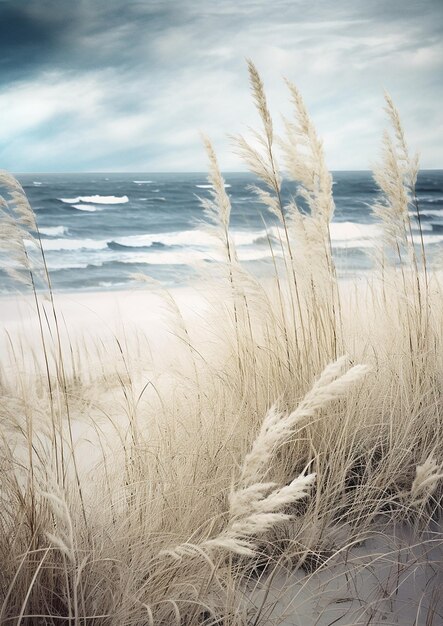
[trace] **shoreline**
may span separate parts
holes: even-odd
[[[145,288],[141,287],[130,289],[58,292],[54,292],[54,300],[56,307],[62,307],[71,319],[76,312],[94,316],[100,321],[100,316],[107,318],[120,311],[124,312],[134,319],[140,319],[141,311],[133,307],[142,302],[153,301],[162,299],[159,291],[151,288]],[[18,321],[13,313],[22,314],[27,310],[30,314],[35,316],[35,303],[33,294],[10,294],[0,295],[0,325]],[[165,291],[172,293],[182,304],[186,304],[187,299],[197,300],[198,292],[196,288],[188,285],[181,287],[176,287],[172,289],[165,288]],[[41,292],[40,301],[49,303],[48,298],[43,298]],[[73,307],[70,313],[68,307]],[[152,317],[152,310],[148,312]]]
[[[92,290],[54,291],[54,300],[56,309],[65,330],[72,332],[73,336],[81,335],[83,331],[102,337],[130,327],[148,332],[149,338],[159,341],[155,331],[161,330],[163,340],[168,329],[168,319],[171,315],[171,300],[176,304],[185,322],[191,322],[195,319],[206,321],[220,310],[220,304],[226,302],[226,293],[220,289],[220,283],[216,279],[212,281],[204,280],[196,280],[181,286],[168,287],[161,284],[140,283],[131,288],[110,290]],[[0,294],[0,348],[5,340],[5,332],[14,335],[23,334],[29,339],[29,333],[37,329],[38,320],[33,293],[16,293]],[[366,297],[369,291],[378,284],[379,277],[375,271],[356,274],[352,277],[338,278],[338,285],[343,304],[348,304],[357,297],[359,299]],[[272,278],[267,277],[256,281],[271,295],[276,284]],[[51,312],[51,302],[42,292],[38,294],[40,303],[47,312]],[[441,283],[443,279],[443,271],[435,271],[432,279]]]

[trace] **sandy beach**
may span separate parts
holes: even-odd
[[[86,342],[111,344],[116,338],[120,341],[130,340],[136,333],[142,333],[148,342],[152,353],[156,358],[156,367],[165,367],[166,363],[160,364],[169,353],[174,313],[168,305],[167,292],[160,290],[156,292],[149,288],[138,287],[127,291],[58,293],[54,297],[61,337],[64,349],[68,349],[69,343],[77,344]],[[25,345],[39,352],[40,337],[39,324],[34,298],[30,295],[0,297],[0,344],[3,357],[3,366],[6,366],[12,340],[21,339]],[[185,287],[173,289],[173,297],[187,323],[193,326],[199,316],[204,316],[209,306],[208,302],[196,288]],[[39,300],[46,311],[52,327],[54,324],[51,304],[47,298]],[[43,318],[44,334],[49,336],[48,323]]]
[[[148,288],[139,287],[131,290],[86,292],[57,293],[53,296],[61,317],[65,320],[67,328],[72,331],[84,331],[89,329],[91,333],[112,333],[116,331],[120,323],[155,329],[162,321],[162,309],[164,305],[160,296]],[[11,295],[0,297],[0,326],[10,332],[25,332],[36,323],[35,303],[32,295]],[[182,310],[185,317],[193,312],[197,315],[202,306],[202,299],[195,288],[189,287],[173,289],[174,297]],[[156,333],[152,333],[154,339]]]

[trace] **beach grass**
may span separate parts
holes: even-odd
[[[5,332],[1,382],[0,624],[150,625],[369,624],[390,623],[438,625],[443,619],[438,589],[442,582],[443,406],[443,313],[440,274],[427,261],[415,188],[419,162],[409,154],[399,115],[389,95],[385,97],[389,129],[383,138],[381,160],[374,173],[381,195],[372,209],[383,234],[373,249],[374,271],[355,283],[338,281],[329,231],[334,209],[332,178],[326,166],[322,145],[297,87],[288,82],[294,117],[285,121],[285,137],[276,137],[261,77],[249,61],[251,89],[261,127],[249,137],[233,137],[234,148],[261,181],[254,189],[258,204],[279,219],[278,236],[268,238],[275,261],[274,279],[261,283],[240,264],[230,230],[230,202],[212,143],[204,137],[209,165],[210,198],[202,199],[202,218],[223,260],[201,272],[194,308],[147,277],[137,276],[139,293],[158,308],[163,333],[152,319],[135,329],[123,317],[113,331],[69,320],[68,306],[52,288],[35,216],[18,181],[5,172],[1,182],[9,191],[1,201],[1,245],[16,263],[8,269],[28,290],[34,318],[31,332]],[[283,175],[294,184],[293,200],[284,205],[280,193]]]

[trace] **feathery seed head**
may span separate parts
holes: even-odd
[[[431,454],[422,465],[417,465],[416,470],[416,475],[411,487],[411,497],[413,506],[421,505],[427,502],[437,487],[439,481],[443,479],[443,465],[438,463],[435,458]]]
[[[256,107],[261,117],[267,139],[270,146],[273,140],[273,128],[272,121],[268,107],[263,82],[254,64],[251,60],[247,60],[250,82],[252,92]]]

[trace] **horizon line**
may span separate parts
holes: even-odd
[[[3,170],[10,171],[14,176],[27,175],[47,175],[70,174],[158,174],[189,174],[208,175],[208,170],[170,170],[166,171],[144,170],[71,170],[49,171],[21,171]],[[332,173],[345,172],[353,173],[362,172],[372,172],[372,169],[331,169],[328,171]],[[221,174],[249,174],[258,178],[258,176],[248,170],[221,170]],[[442,167],[424,168],[419,169],[420,172],[424,172],[443,171],[443,165]]]

